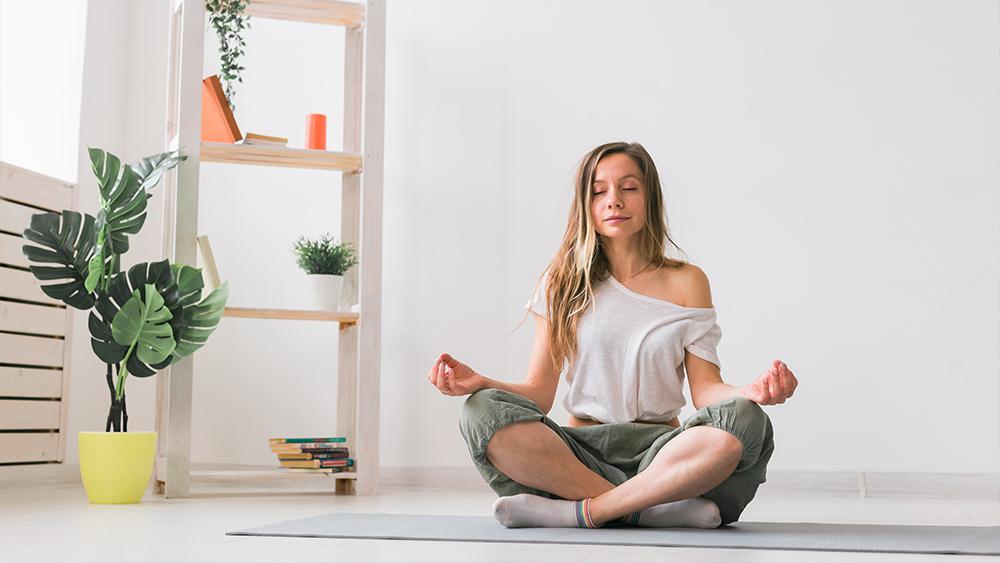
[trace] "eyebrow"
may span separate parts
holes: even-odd
[[[640,181],[639,177],[635,175],[630,173],[623,176],[618,180],[623,180],[630,177],[635,179]],[[603,183],[608,183],[604,180],[596,180],[592,183],[594,184]]]

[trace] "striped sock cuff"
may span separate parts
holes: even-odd
[[[641,511],[636,511],[620,518],[619,520],[623,523],[630,526],[638,526],[639,518],[640,520]]]
[[[578,528],[594,528],[598,527],[593,521],[590,515],[589,507],[591,498],[586,498],[579,501],[575,501],[575,511]]]

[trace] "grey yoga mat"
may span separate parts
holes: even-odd
[[[709,530],[684,528],[654,529],[646,528],[606,527],[593,530],[565,528],[505,528],[490,516],[467,516],[340,512],[275,523],[226,533],[227,535],[447,541],[585,544],[832,551],[962,554],[1000,555],[1000,527],[829,524],[803,522],[795,523],[738,522],[723,528]]]

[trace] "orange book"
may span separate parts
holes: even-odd
[[[218,75],[213,75],[203,79],[202,104],[202,124],[201,137],[202,141],[233,143],[242,139],[242,136],[230,107],[226,99]]]

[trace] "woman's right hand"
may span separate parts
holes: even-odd
[[[445,353],[440,356],[428,373],[428,379],[443,395],[460,396],[473,393],[486,387],[487,380],[468,366]]]

